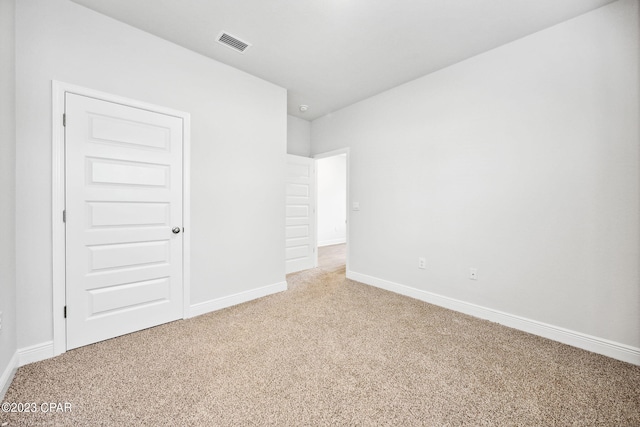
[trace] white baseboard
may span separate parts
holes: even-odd
[[[195,304],[191,305],[189,309],[188,317],[193,317],[222,309],[246,302],[269,295],[287,290],[287,282],[284,281],[279,283],[258,288],[223,297]]]
[[[352,271],[347,271],[347,278],[366,284],[433,304],[449,309],[494,322],[516,329],[616,359],[640,366],[640,348],[635,347],[563,328],[511,314],[414,288]]]
[[[23,366],[32,363],[47,359],[54,357],[54,352],[53,341],[49,341],[39,344],[38,344],[20,349],[18,349],[18,366]]]
[[[5,394],[9,387],[13,379],[18,367],[18,354],[19,353],[15,352],[4,371],[0,376],[0,402],[2,402],[4,398]]]
[[[287,283],[285,281],[276,284],[262,287],[221,298],[197,304],[191,305],[189,309],[188,317],[191,317],[228,307],[282,291],[287,290]],[[20,349],[16,352],[17,363],[14,365],[17,367],[47,359],[55,356],[54,351],[53,341],[50,341]],[[5,372],[0,379],[0,386],[3,384],[1,380],[5,380],[5,375],[10,375]]]
[[[346,243],[346,237],[343,237],[345,238],[341,238],[328,240],[319,241],[318,243],[318,247],[328,246],[333,245],[342,244]]]

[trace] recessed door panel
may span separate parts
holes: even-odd
[[[308,184],[304,184],[289,183],[287,186],[287,196],[292,198],[297,197],[301,197],[300,202],[304,203],[309,196],[310,198],[311,190]],[[307,180],[309,178],[301,178]]]
[[[131,308],[140,307],[141,305],[162,302],[168,302],[170,298],[170,279],[166,277],[157,279],[124,284],[92,290],[89,291],[90,299],[90,308],[89,318],[94,317],[97,315],[116,315],[118,311],[126,310]],[[126,301],[125,305],[122,301]]]
[[[300,218],[308,220],[310,214],[308,205],[289,205],[286,209],[287,218],[294,219]]]
[[[288,226],[286,229],[286,237],[290,239],[293,238],[308,237],[310,232],[309,227],[310,226],[304,225],[300,225],[302,226]]]
[[[309,245],[305,245],[301,246],[297,246],[289,248],[286,248],[286,255],[287,259],[294,260],[304,258],[309,256]]]
[[[89,158],[87,161],[88,175],[88,185],[102,185],[107,184],[112,185],[147,186],[162,187],[167,188],[169,184],[169,168],[167,165],[155,164],[147,164],[138,162],[104,159]]]
[[[166,240],[158,242],[141,242],[118,244],[112,244],[97,246],[91,246],[87,248],[89,250],[91,262],[89,272],[94,272],[100,270],[122,268],[129,268],[133,266],[139,266],[151,264],[165,263],[169,263],[169,252],[170,242]]]
[[[169,226],[170,210],[170,203],[164,203],[119,202],[88,202],[88,227],[94,229],[121,227],[162,226]]]
[[[132,148],[141,148],[161,150],[166,150],[170,147],[171,133],[171,128],[155,124],[136,122],[127,120],[122,118],[97,115],[89,115],[90,124],[89,125],[91,134],[90,137],[93,142],[111,143],[135,146]]]
[[[287,177],[296,180],[302,178],[310,179],[312,171],[308,164],[296,163],[295,161],[294,163],[290,163],[287,169]]]

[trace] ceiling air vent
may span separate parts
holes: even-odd
[[[229,34],[223,31],[218,37],[218,42],[222,44],[239,52],[243,53],[247,48],[252,45],[241,40],[236,37]]]

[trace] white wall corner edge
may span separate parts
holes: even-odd
[[[226,308],[273,294],[286,291],[288,287],[286,280],[274,284],[256,288],[227,296],[206,301],[194,304],[189,307],[188,318],[197,316]]]
[[[7,391],[13,379],[18,367],[18,361],[19,359],[18,352],[15,352],[4,371],[0,376],[0,402],[2,402]]]
[[[376,287],[442,307],[466,314],[549,339],[575,347],[636,365],[640,365],[640,348],[635,347],[582,333],[530,319],[492,309],[407,286],[352,271],[347,271],[347,278],[364,284]]]

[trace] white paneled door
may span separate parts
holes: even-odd
[[[316,267],[317,258],[316,250],[315,203],[315,159],[288,154],[287,158],[286,181],[286,274]]]
[[[67,93],[65,100],[66,274],[67,350],[182,318],[183,312],[182,163],[183,123],[181,118],[79,95]]]

